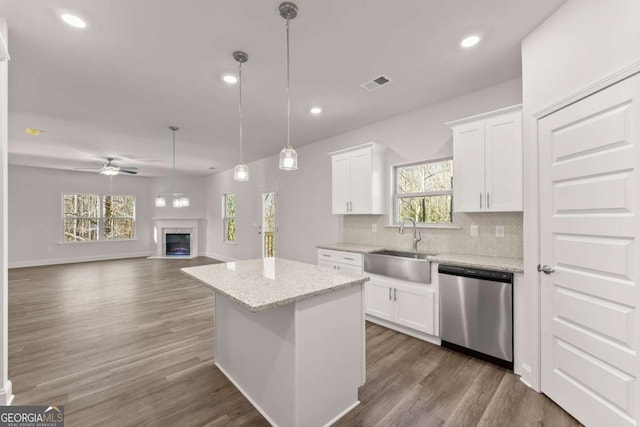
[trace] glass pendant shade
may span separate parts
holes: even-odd
[[[240,163],[234,167],[234,180],[237,181],[248,181],[249,179],[249,171],[248,167],[244,164]]]
[[[155,199],[155,206],[158,207],[165,207],[166,205],[166,200],[164,197],[159,195]]]
[[[174,195],[173,202],[173,208],[189,207],[190,205],[189,198],[183,195]]]
[[[280,153],[279,160],[279,168],[283,170],[297,170],[298,166],[297,158],[297,154],[291,145],[287,145]]]

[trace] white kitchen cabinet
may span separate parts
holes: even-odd
[[[326,267],[338,271],[354,273],[359,274],[363,274],[363,254],[325,249],[318,249],[318,265]]]
[[[384,173],[383,169],[384,159],[384,147],[376,143],[370,143],[330,153],[332,160],[332,214],[381,214],[385,213],[383,196],[384,188]]]
[[[521,106],[518,105],[493,112],[447,123],[453,130],[454,192],[454,211],[459,212],[487,212],[522,211],[522,121]]]
[[[435,305],[436,295],[434,288],[426,284],[420,284],[373,274],[367,273],[371,277],[370,281],[365,283],[365,310],[366,314],[410,329],[430,335],[437,335],[436,326],[436,309]]]

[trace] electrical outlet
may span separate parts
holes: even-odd
[[[377,231],[377,224],[373,223],[371,227],[371,232],[376,233]]]
[[[478,225],[471,225],[470,228],[470,236],[472,236],[477,237],[479,234],[479,229]]]
[[[496,237],[504,237],[504,226],[500,225],[499,226],[495,226],[495,233]]]

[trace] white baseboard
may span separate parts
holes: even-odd
[[[8,406],[12,403],[14,396],[12,393],[12,385],[11,381],[7,381],[2,389],[0,389],[0,406]]]
[[[9,268],[16,268],[40,266],[51,265],[76,263],[120,259],[131,258],[148,257],[151,255],[151,251],[146,251],[142,252],[102,255],[81,257],[54,259],[19,261],[9,261]]]
[[[366,313],[365,318],[366,320],[388,328],[405,334],[424,341],[440,346],[441,344],[441,340],[439,337],[431,335],[417,331],[411,329],[370,315]]]
[[[217,254],[213,253],[206,253],[206,255],[204,256],[225,262],[235,262],[240,260],[236,259]]]

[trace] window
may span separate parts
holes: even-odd
[[[63,194],[63,230],[64,236],[63,241],[68,242],[110,240],[129,240],[135,238],[135,196],[115,195],[101,196],[90,194]]]
[[[222,200],[223,204],[223,241],[233,243],[236,241],[235,228],[235,207],[236,199],[234,193],[223,194]]]
[[[453,171],[453,160],[447,159],[445,160],[431,161],[414,164],[398,166],[394,167],[394,192],[393,196],[394,206],[394,212],[393,219],[396,224],[406,217],[412,218],[419,223],[452,223]]]

